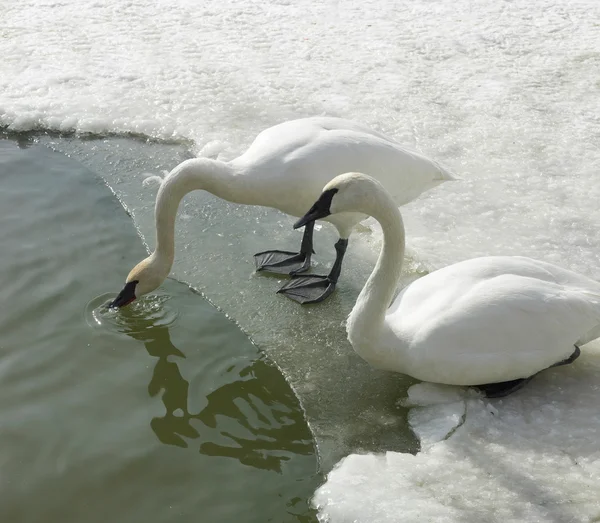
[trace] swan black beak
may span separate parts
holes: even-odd
[[[296,229],[300,228],[313,221],[329,216],[331,212],[330,208],[333,197],[338,191],[337,187],[324,191],[316,202],[304,216],[295,222],[293,228]]]
[[[123,307],[127,305],[136,299],[135,290],[138,280],[136,280],[127,283],[117,296],[108,306],[108,308],[119,308]]]

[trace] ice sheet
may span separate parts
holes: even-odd
[[[138,135],[183,141],[205,155],[227,159],[243,151],[258,131],[288,118],[325,113],[362,121],[443,162],[464,179],[441,187],[404,209],[413,274],[481,254],[522,254],[557,263],[600,280],[600,183],[600,27],[600,4],[595,0],[434,1],[412,0],[401,3],[392,0],[332,2],[164,1],[27,0],[19,3],[3,0],[0,33],[0,125],[16,131],[33,129]],[[336,468],[315,498],[331,521],[494,521],[589,521],[600,517],[596,493],[600,491],[596,442],[600,427],[596,405],[599,352],[587,350],[572,367],[553,370],[513,398],[496,403],[455,398],[453,408],[438,403],[436,415],[422,405],[409,415],[426,448],[419,454],[350,455]],[[303,402],[323,455],[409,447],[394,435],[404,423],[403,410],[394,410],[411,382],[367,369],[344,342],[343,321],[377,251],[377,233],[356,239],[340,295],[320,317],[274,302],[263,281],[253,276],[247,256],[267,240],[289,242],[289,219],[272,212],[222,206],[203,196],[193,196],[183,208],[176,275],[198,287],[236,319],[279,364]],[[152,186],[115,159],[115,170],[106,178],[127,205],[150,244]],[[239,270],[235,290],[220,281]],[[158,176],[168,165],[152,170],[145,164],[143,172]],[[331,231],[323,230],[318,244],[327,245]]]

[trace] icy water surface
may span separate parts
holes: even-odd
[[[159,293],[117,314],[101,307],[122,286],[123,270],[146,253],[130,219],[100,178],[77,161],[22,139],[20,149],[15,141],[0,141],[0,242],[3,254],[0,258],[0,379],[3,400],[0,409],[0,461],[1,465],[0,520],[23,523],[162,522],[315,522],[307,500],[320,482],[312,439],[298,401],[282,375],[229,319],[185,285],[169,279]]]

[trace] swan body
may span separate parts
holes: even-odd
[[[127,279],[127,283],[137,281],[122,298],[113,302],[115,306],[150,292],[168,276],[174,259],[174,234],[176,214],[181,199],[192,190],[205,190],[223,199],[236,203],[272,207],[298,218],[317,199],[324,185],[337,175],[345,172],[357,170],[369,173],[383,184],[394,199],[396,205],[402,205],[416,198],[425,191],[453,178],[449,172],[435,162],[415,152],[410,151],[386,136],[352,121],[329,117],[311,117],[285,122],[265,130],[258,135],[245,153],[228,162],[204,158],[186,160],[172,170],[162,183],[157,196],[155,210],[157,244],[153,254],[133,269]],[[308,270],[312,251],[312,227],[308,227],[305,232],[300,252],[268,251],[256,255],[257,269],[288,274]],[[366,217],[363,213],[345,212],[326,218],[338,229],[340,240],[336,246],[338,257],[334,266],[336,274],[322,285],[335,284],[339,271],[349,235],[355,226]]]
[[[493,383],[525,378],[568,358],[573,352],[573,346],[582,344],[587,334],[600,324],[600,285],[579,275],[548,263],[523,257],[497,256],[470,259],[434,272],[408,286],[401,294],[386,314],[386,323],[390,329],[382,339],[386,354],[391,355],[395,339],[411,340],[404,361],[392,358],[385,360],[389,368],[406,367],[407,373],[421,380],[460,385]]]
[[[230,162],[231,166],[251,180],[251,203],[275,208],[287,214],[300,217],[318,197],[324,185],[337,175],[353,170],[368,173],[384,185],[399,206],[414,200],[425,191],[453,178],[451,174],[436,162],[406,148],[389,138],[355,122],[331,117],[313,117],[286,122],[267,129],[259,134],[246,152]],[[360,213],[343,213],[325,218],[337,228],[341,238],[347,238],[356,224],[366,217]],[[352,165],[360,165],[362,169],[351,169]],[[246,203],[246,198],[240,199],[236,203]]]
[[[381,252],[374,270],[360,294],[347,322],[348,337],[356,352],[373,366],[406,374],[421,380],[454,385],[478,385],[523,382],[545,368],[572,362],[579,354],[578,347],[600,336],[600,284],[584,276],[545,262],[518,256],[491,256],[466,260],[433,272],[408,285],[390,304],[398,283],[404,254],[404,228],[399,210],[382,185],[372,178],[361,174],[349,173],[337,177],[325,186],[321,197],[297,226],[329,213],[357,211],[373,216],[381,224],[384,238]]]

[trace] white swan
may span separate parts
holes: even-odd
[[[156,231],[156,250],[128,274],[125,287],[110,306],[117,307],[124,306],[132,300],[157,288],[169,274],[174,258],[174,229],[177,210],[181,199],[190,191],[202,189],[231,202],[272,207],[298,217],[315,201],[324,185],[336,175],[355,170],[367,172],[381,181],[399,205],[409,202],[425,191],[453,177],[435,162],[404,148],[389,138],[351,121],[328,117],[312,117],[282,123],[260,133],[245,153],[229,162],[200,158],[188,160],[179,165],[167,176],[158,192],[155,209]],[[299,279],[292,298],[302,303],[320,301],[332,292],[339,276],[348,238],[355,225],[366,216],[355,213],[344,213],[328,219],[338,230],[340,238],[336,245],[337,256],[329,276],[310,275]],[[255,255],[257,269],[291,275],[309,269],[312,250],[313,223],[305,229],[300,252],[268,251]]]
[[[406,287],[389,306],[398,284],[404,253],[404,229],[401,215],[394,201],[377,180],[362,174],[348,173],[337,177],[327,184],[318,200],[305,216],[296,222],[295,227],[339,213],[360,212],[374,217],[381,225],[383,232],[383,246],[375,268],[360,294],[347,322],[348,338],[357,353],[373,366],[406,374],[425,381],[456,385],[479,386],[490,398],[505,395],[521,387],[538,372],[552,366],[570,363],[579,356],[579,346],[600,336],[600,284],[586,277],[547,263],[523,257],[509,256],[480,257],[457,263],[424,276]]]

